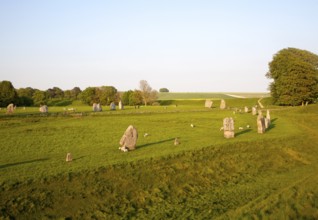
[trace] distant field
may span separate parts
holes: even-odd
[[[250,98],[254,98],[269,97],[269,93],[241,93],[237,92],[221,93],[195,93],[191,92],[187,93],[188,92],[176,93],[171,92],[167,93],[159,93],[159,100],[171,100],[190,99],[210,99],[214,100],[223,99],[230,99],[239,97]]]

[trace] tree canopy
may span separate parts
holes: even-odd
[[[12,103],[16,104],[15,102],[19,101],[18,100],[18,96],[16,91],[14,87],[10,81],[0,81],[0,105],[1,107],[5,107],[9,104]]]
[[[288,49],[283,49],[273,56],[273,60],[269,64],[269,72],[265,75],[269,78],[274,80],[269,87],[274,104],[281,105],[293,105],[291,106],[299,105],[304,102],[313,102],[317,98],[318,92],[318,55],[312,53],[308,51],[294,48],[286,48]]]

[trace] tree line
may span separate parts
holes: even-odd
[[[94,103],[99,103],[103,105],[108,105],[113,102],[117,103],[121,100],[124,105],[148,105],[154,103],[158,97],[158,92],[152,89],[148,82],[142,79],[139,83],[140,90],[129,90],[125,92],[119,92],[115,87],[111,86],[89,87],[82,91],[79,87],[75,87],[72,89],[64,91],[58,87],[49,88],[45,91],[29,87],[16,89],[10,81],[0,81],[0,107],[5,107],[11,103],[18,106],[38,106],[42,105],[55,106],[66,106],[72,104],[73,101],[78,100],[85,104],[90,105]]]

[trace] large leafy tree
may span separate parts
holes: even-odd
[[[103,105],[108,105],[112,102],[117,100],[117,89],[115,87],[111,86],[104,86],[96,88],[96,93],[100,103]]]
[[[18,100],[18,96],[16,91],[14,87],[10,81],[0,81],[0,106],[2,107],[6,107],[8,104],[13,103],[17,104],[16,103]]]
[[[17,89],[17,93],[19,97],[19,105],[28,106],[32,106],[34,104],[33,100],[33,96],[36,90],[30,87],[26,87],[28,88],[23,88]]]
[[[147,104],[152,102],[156,100],[158,96],[158,92],[157,91],[152,89],[152,88],[148,83],[146,80],[141,80],[139,84],[142,99],[145,105],[147,106]]]
[[[312,53],[308,51],[294,48],[289,48],[285,49],[281,49],[278,53],[274,55],[273,60],[269,64],[269,72],[265,75],[269,78],[274,80],[270,85],[270,89],[274,104],[281,105],[293,105],[291,106],[299,105],[304,102],[313,102],[317,98],[318,92],[318,55]]]

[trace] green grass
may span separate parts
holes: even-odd
[[[234,96],[238,96],[248,98],[256,98],[267,97],[270,95],[267,93],[242,93],[238,92],[220,93],[212,93],[188,92],[172,92],[166,93],[162,92],[164,93],[159,93],[159,100],[172,100],[197,99],[209,99],[213,100],[228,99],[233,99],[232,95]]]
[[[211,109],[204,108],[204,100],[172,101],[178,103],[177,108],[173,102],[169,105],[144,107],[139,109],[127,108],[122,111],[105,111],[93,114],[90,107],[80,106],[78,110],[85,113],[81,117],[63,113],[63,107],[50,108],[47,116],[39,114],[36,109],[20,109],[12,116],[1,115],[0,120],[0,135],[2,140],[0,163],[0,215],[4,218],[35,219],[80,218],[105,219],[237,219],[241,218],[252,219],[264,218],[274,219],[291,218],[295,219],[304,218],[314,219],[318,217],[318,179],[316,174],[318,162],[318,151],[316,144],[318,140],[317,105],[278,108],[265,104],[271,109],[272,126],[264,135],[257,134],[256,117],[248,113],[233,113],[234,109],[257,104],[256,99],[227,99],[228,109],[223,111],[218,109],[219,101],[214,101],[215,107]],[[137,150],[127,153],[120,152],[118,141],[129,124],[135,125],[139,133]],[[222,119],[229,116],[235,119],[236,137],[228,140],[223,138],[223,134],[219,130],[222,125]],[[66,152],[72,152],[74,160],[70,163],[65,162]],[[173,146],[174,137],[179,137],[181,142],[180,146]],[[237,130],[247,124],[251,125],[251,129]],[[148,137],[144,138],[143,133],[149,133]],[[196,127],[190,128],[191,122]]]

